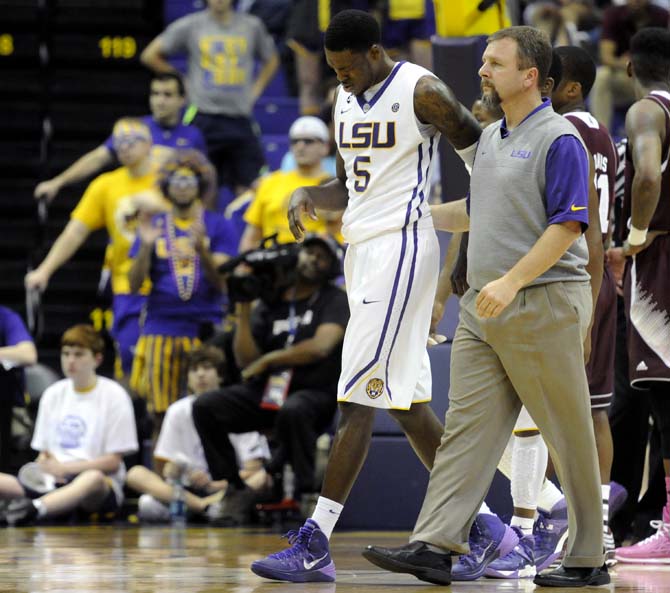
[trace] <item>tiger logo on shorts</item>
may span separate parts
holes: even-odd
[[[366,393],[371,399],[375,399],[379,397],[383,394],[384,390],[384,381],[378,378],[374,378],[369,380],[366,386]]]

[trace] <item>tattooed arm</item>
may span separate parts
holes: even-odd
[[[447,139],[456,150],[464,149],[476,143],[481,135],[481,127],[472,114],[458,101],[450,88],[438,78],[431,76],[423,76],[417,83],[414,93],[414,106],[415,114],[422,123],[429,123],[435,126]]]

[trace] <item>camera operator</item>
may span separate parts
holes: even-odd
[[[346,294],[331,282],[340,274],[340,246],[329,236],[310,236],[298,247],[297,261],[290,276],[281,271],[275,275],[274,288],[281,287],[275,299],[270,289],[253,307],[254,291],[239,288],[240,279],[233,277],[229,282],[229,296],[236,304],[237,325],[233,340],[233,351],[245,382],[202,395],[194,402],[193,417],[213,480],[226,479],[230,485],[224,501],[224,518],[242,523],[244,511],[251,502],[239,474],[235,453],[227,434],[258,430],[273,429],[278,448],[267,468],[270,475],[281,472],[284,462],[291,462],[296,478],[295,497],[315,491],[314,464],[317,437],[329,426],[336,410],[336,390],[341,361],[341,347],[349,313]],[[242,286],[263,286],[263,282],[247,283]],[[247,259],[255,274],[259,269]]]

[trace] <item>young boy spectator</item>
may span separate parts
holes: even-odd
[[[216,504],[221,498],[228,484],[226,480],[212,481],[200,439],[193,423],[192,414],[193,402],[200,394],[220,389],[225,361],[222,351],[213,346],[204,346],[192,353],[189,360],[188,379],[189,395],[172,404],[167,411],[154,453],[155,465],[157,469],[162,466],[162,478],[159,470],[154,472],[143,466],[137,465],[128,472],[127,485],[140,493],[138,516],[144,520],[164,521],[169,518],[168,506],[173,494],[173,486],[168,482],[184,470],[186,480],[185,503],[192,513],[205,513],[212,518],[216,517]],[[256,432],[230,435],[241,467],[240,476],[253,490],[265,485],[267,476],[262,468],[262,460],[270,457],[266,439]]]
[[[123,502],[123,485],[126,471],[122,457],[138,449],[133,408],[130,398],[124,389],[114,381],[97,375],[96,370],[102,361],[104,341],[91,325],[74,325],[64,333],[61,340],[61,367],[66,378],[48,387],[41,399],[31,447],[40,453],[36,460],[38,471],[54,478],[55,488],[42,496],[21,483],[15,476],[0,473],[0,499],[12,499],[5,513],[5,520],[10,524],[24,524],[60,515],[78,509],[87,513],[116,511]]]

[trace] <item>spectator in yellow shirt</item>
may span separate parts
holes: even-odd
[[[134,240],[137,221],[138,195],[153,189],[157,180],[150,156],[152,145],[150,129],[140,120],[135,118],[122,118],[116,122],[113,131],[114,148],[123,167],[98,176],[90,184],[72,214],[70,221],[54,243],[46,257],[36,269],[25,276],[26,289],[45,290],[52,275],[73,256],[91,233],[105,227],[111,239],[104,264],[110,268],[112,285],[114,318],[112,332],[117,350],[117,367],[123,370],[122,376],[129,374],[132,363],[132,351],[139,335],[139,316],[149,288],[148,282],[139,295],[130,294],[128,274],[131,264],[128,254]]]
[[[287,216],[289,199],[293,191],[299,187],[318,185],[330,179],[329,175],[322,169],[321,161],[328,153],[330,139],[328,127],[321,119],[313,116],[304,116],[297,119],[292,125],[289,131],[290,144],[297,166],[295,170],[288,172],[277,171],[268,175],[261,180],[255,195],[244,216],[247,225],[240,241],[239,252],[258,247],[261,239],[276,233],[279,243],[289,243],[295,240],[289,228]],[[332,234],[340,242],[344,241],[339,233],[341,224],[341,213],[318,212],[319,220],[306,219],[305,223],[307,232]]]

